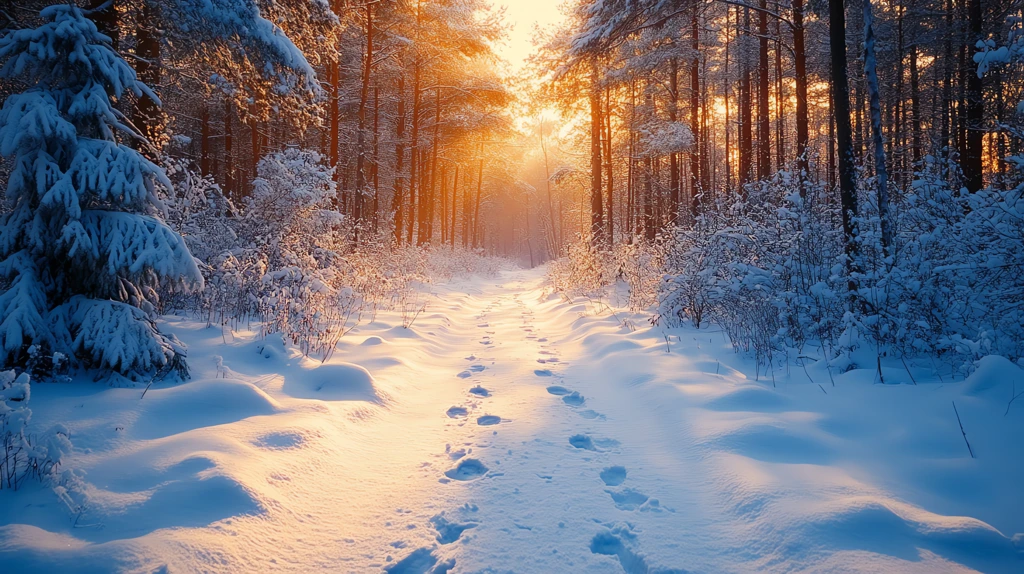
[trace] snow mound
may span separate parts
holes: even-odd
[[[824,503],[807,519],[804,535],[812,539],[857,539],[866,549],[910,560],[916,559],[918,549],[923,548],[943,556],[961,560],[970,565],[979,559],[1010,558],[1016,553],[1012,541],[990,525],[974,518],[938,515],[889,499],[867,496],[857,496]]]
[[[981,396],[1000,388],[1005,387],[1009,388],[1016,382],[1018,387],[1024,388],[1024,371],[1005,357],[994,355],[989,355],[979,360],[975,371],[966,380],[966,394],[974,396]],[[1001,394],[1009,395],[1010,391],[1006,390],[1005,392],[997,391]]]
[[[256,350],[264,359],[273,360],[279,362],[283,362],[288,359],[288,355],[283,337],[280,333],[275,333],[268,336],[261,341],[256,342]]]
[[[723,411],[768,412],[782,412],[791,409],[792,401],[778,393],[761,387],[753,386],[744,386],[711,400],[704,406],[710,410]]]
[[[163,484],[147,494],[146,498],[138,504],[132,504],[122,511],[98,512],[86,517],[92,522],[103,524],[103,530],[85,535],[103,541],[144,535],[163,528],[203,527],[229,517],[261,514],[265,509],[247,488],[233,478],[224,475],[202,472]]]
[[[374,379],[367,369],[357,365],[345,363],[334,363],[322,365],[286,376],[282,391],[291,397],[305,399],[315,399],[327,401],[359,401],[380,402],[374,386]]]
[[[149,390],[141,401],[139,417],[131,429],[133,435],[141,440],[161,438],[199,428],[236,422],[250,417],[273,414],[283,409],[276,401],[260,389],[249,383],[230,379],[213,379],[196,381],[170,388]]]
[[[759,461],[804,464],[826,464],[834,458],[832,451],[826,444],[812,436],[810,429],[798,431],[773,424],[763,424],[758,423],[745,425],[718,435],[709,442],[717,449],[731,451]]]

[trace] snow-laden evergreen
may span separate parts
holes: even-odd
[[[80,366],[106,368],[133,377],[175,366],[183,367],[181,345],[158,331],[152,317],[157,290],[202,287],[203,277],[182,238],[161,221],[162,206],[156,195],[157,186],[171,186],[163,170],[127,144],[147,145],[116,105],[130,94],[155,96],[78,7],[58,4],[40,11],[44,23],[35,29],[10,30],[0,38],[0,79],[16,81],[28,87],[8,97],[0,111],[0,153],[13,161],[5,196],[10,205],[0,228],[0,272],[11,284],[0,297],[0,351],[6,364],[25,363],[30,345],[75,357]]]

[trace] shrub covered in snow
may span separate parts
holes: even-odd
[[[251,194],[234,206],[208,178],[197,175],[188,164],[172,160],[170,173],[174,186],[167,194],[168,222],[183,235],[188,246],[201,262],[206,289],[190,296],[165,295],[162,299],[172,307],[199,312],[209,323],[230,326],[255,321],[263,335],[280,334],[307,355],[330,356],[340,336],[380,309],[400,309],[410,325],[426,306],[426,295],[416,288],[420,284],[470,273],[496,274],[504,262],[466,249],[395,246],[388,230],[375,235],[363,231],[359,242],[354,241],[352,227],[338,211],[333,173],[319,153],[293,148],[267,154],[259,163]]]
[[[30,398],[30,377],[27,372],[17,376],[13,370],[0,372],[0,446],[3,450],[0,454],[0,489],[6,488],[17,489],[26,478],[33,478],[45,482],[52,482],[52,486],[59,487],[60,467],[64,458],[71,450],[68,430],[62,425],[57,425],[39,437],[32,435],[27,431],[32,412],[27,405]]]
[[[601,298],[604,294],[604,288],[614,282],[614,273],[611,267],[611,259],[588,239],[580,237],[566,247],[567,256],[552,262],[549,274],[555,289],[568,297],[582,296],[592,298]]]
[[[772,362],[777,353],[805,354],[807,345],[819,348],[821,356],[844,368],[855,366],[854,349],[863,348],[872,356],[941,355],[961,370],[969,370],[976,359],[993,352],[1015,359],[1024,356],[1024,273],[1024,184],[1006,191],[988,188],[972,195],[949,183],[956,171],[928,157],[924,168],[895,211],[893,244],[887,253],[882,247],[879,219],[870,194],[871,178],[861,178],[861,211],[853,265],[848,265],[838,207],[824,188],[806,183],[803,198],[788,172],[780,172],[770,181],[748,186],[748,201],[706,214],[695,225],[678,229],[667,253],[657,319],[671,325],[687,319],[698,327],[709,319],[723,327],[738,350],[751,351],[763,365]]]
[[[133,377],[181,364],[181,346],[157,331],[152,321],[157,287],[166,290],[202,287],[202,277],[183,239],[163,222],[156,187],[171,185],[161,168],[118,139],[142,140],[113,103],[129,94],[155,96],[137,77],[133,69],[110,47],[110,40],[74,5],[54,5],[40,12],[44,23],[33,29],[8,30],[0,39],[0,79],[17,81],[27,88],[8,97],[0,111],[0,154],[13,159],[5,196],[10,205],[0,225],[0,272],[11,284],[0,297],[0,351],[6,364],[25,364],[31,345],[72,356],[81,365],[109,369]]]
[[[622,282],[627,289],[626,305],[630,310],[638,312],[647,310],[656,303],[666,249],[665,242],[660,238],[650,241],[640,237],[632,237],[628,243],[616,243],[610,250],[596,249],[589,241],[578,239],[567,247],[567,256],[551,262],[549,276],[555,289],[567,297],[585,297],[589,299],[601,299],[608,295],[609,288],[617,282]]]

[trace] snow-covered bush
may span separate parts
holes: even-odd
[[[194,170],[185,159],[169,158],[164,161],[168,177],[173,184],[170,189],[161,189],[166,193],[161,198],[166,208],[166,223],[182,237],[196,260],[208,264],[217,256],[237,246],[239,241],[231,219],[239,211],[210,175],[204,175]]]
[[[825,188],[805,182],[803,197],[788,172],[779,172],[772,180],[748,186],[748,201],[717,211],[709,209],[694,225],[678,229],[667,250],[657,319],[673,326],[686,319],[699,327],[708,319],[722,326],[738,351],[752,352],[761,364],[773,363],[776,354],[805,355],[809,345],[838,368],[874,367],[881,356],[939,355],[961,371],[969,371],[976,359],[993,352],[1017,360],[1024,355],[1024,174],[1011,190],[984,189],[972,195],[948,182],[957,180],[955,167],[926,157],[923,170],[893,212],[894,243],[886,251],[882,246],[879,215],[873,202],[873,178],[860,177],[860,207],[855,260],[848,267],[839,210]]]
[[[567,256],[552,262],[549,274],[555,289],[567,297],[582,296],[592,298],[601,298],[604,294],[604,288],[615,281],[615,273],[611,264],[612,260],[587,238],[580,237],[566,247]]]
[[[408,327],[425,308],[428,295],[418,286],[434,280],[446,281],[455,276],[472,273],[496,275],[504,262],[467,249],[442,247],[394,246],[390,230],[374,235],[364,230],[356,243],[351,226],[337,210],[334,176],[319,153],[289,147],[282,151],[269,153],[259,163],[251,194],[234,206],[210,179],[196,174],[187,163],[170,159],[169,175],[175,186],[165,197],[169,224],[179,231],[201,264],[206,289],[194,296],[163,296],[168,308],[194,311],[210,323],[233,328],[254,321],[263,335],[279,334],[306,354],[325,358],[331,355],[340,336],[380,309],[400,310]]]
[[[975,360],[989,354],[999,354],[1014,359],[1024,356],[1024,238],[1024,174],[1017,174],[1018,185],[1008,190],[983,189],[973,195],[949,185],[937,161],[930,157],[903,205],[897,221],[897,246],[885,264],[867,265],[873,260],[865,257],[863,286],[857,291],[865,303],[862,316],[856,317],[858,328],[872,336],[881,345],[907,355],[927,353],[944,355],[963,370],[969,370]],[[883,259],[875,250],[874,262]],[[868,232],[876,227],[861,224]]]
[[[202,287],[202,277],[182,238],[163,223],[156,187],[171,185],[163,171],[137,151],[119,142],[119,136],[136,142],[142,139],[113,104],[129,94],[155,96],[79,8],[72,5],[53,5],[40,11],[44,23],[35,29],[8,30],[0,38],[0,79],[15,81],[27,88],[8,97],[0,111],[0,154],[13,159],[5,196],[10,205],[0,228],[0,272],[11,284],[0,297],[0,351],[6,364],[25,364],[30,346],[66,353],[83,366],[108,368],[133,378],[170,365],[182,365],[179,346],[156,330],[149,316],[156,301],[156,291]]]
[[[836,207],[828,202],[825,188],[806,183],[804,197],[790,172],[781,171],[770,180],[747,186],[747,202],[709,210],[691,226],[679,228],[668,248],[657,319],[671,326],[687,319],[699,328],[707,319],[721,325],[738,351],[752,352],[762,364],[771,363],[776,352],[792,348],[800,353],[807,342],[835,344],[845,310],[842,294],[843,248]]]
[[[319,153],[290,148],[266,155],[257,166],[258,177],[254,180],[252,193],[245,201],[244,215],[239,223],[240,233],[248,248],[259,254],[247,256],[258,261],[266,268],[257,287],[256,308],[264,334],[281,332],[307,354],[328,352],[343,332],[355,306],[350,288],[342,283],[337,269],[340,259],[339,250],[345,240],[341,214],[333,208],[336,190],[332,169],[327,167]]]
[[[627,307],[634,312],[648,311],[657,301],[665,255],[665,244],[662,240],[650,241],[635,237],[632,242],[616,244],[612,251],[612,258],[615,269],[615,277],[625,282],[628,287]]]
[[[16,375],[14,370],[0,371],[0,446],[4,450],[0,454],[0,489],[6,488],[17,489],[25,478],[34,478],[55,487],[59,486],[60,468],[65,456],[71,452],[70,433],[63,425],[56,425],[40,437],[32,435],[27,431],[32,412],[27,405],[30,398],[30,377],[28,373]]]

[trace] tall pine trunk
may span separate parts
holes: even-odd
[[[398,75],[397,96],[397,113],[395,133],[396,135],[395,168],[393,188],[392,209],[394,220],[394,238],[396,244],[402,244],[404,198],[404,182],[406,178],[404,174],[405,139],[405,125],[406,121],[405,108],[405,91],[404,87],[405,77],[404,69],[400,69]]]
[[[765,180],[769,178],[771,167],[770,163],[771,153],[770,128],[769,93],[769,60],[768,53],[769,43],[767,23],[767,0],[760,0],[758,16],[759,53],[758,76],[758,119],[757,136],[758,144],[757,175],[759,180]]]
[[[797,137],[796,148],[800,195],[804,196],[806,189],[805,183],[808,176],[808,144],[809,136],[808,113],[808,90],[803,15],[803,0],[792,0],[793,20],[793,32],[796,98],[796,121]]]
[[[845,12],[843,0],[829,0],[829,29],[832,90],[832,107],[836,130],[836,140],[838,151],[838,165],[841,209],[848,271],[851,275],[850,285],[851,297],[856,287],[851,276],[856,267],[856,258],[857,254],[855,221],[858,211],[855,182],[855,162],[853,146],[846,48]]]
[[[973,193],[979,191],[983,186],[983,135],[984,105],[982,89],[982,78],[975,70],[971,69],[967,72],[966,101],[966,151],[963,171],[965,176],[968,190]],[[969,42],[971,46],[984,39],[982,34],[983,18],[981,0],[967,0],[970,27]]]
[[[603,213],[602,196],[603,192],[602,179],[602,150],[601,135],[602,131],[601,92],[599,85],[598,63],[592,59],[591,66],[590,102],[591,153],[591,236],[592,244],[597,247],[603,244]]]
[[[888,175],[886,165],[886,154],[883,140],[881,102],[876,65],[874,26],[870,0],[863,0],[864,33],[864,64],[869,94],[872,134],[876,175],[877,199],[880,222],[882,245],[884,252],[888,254],[892,239],[889,212],[888,185]]]
[[[373,51],[373,4],[368,2],[365,6],[366,40],[358,116],[357,143],[356,173],[355,192],[353,204],[353,217],[355,224],[355,237],[358,242],[363,216],[363,207],[366,184],[366,155],[365,142],[366,118],[369,101],[369,92],[372,69]]]
[[[136,48],[135,69],[139,79],[155,92],[159,92],[160,82],[161,56],[157,8],[152,0],[145,0],[138,17],[136,33]],[[133,139],[137,149],[151,160],[157,160],[159,145],[158,139],[162,131],[161,113],[156,101],[144,94],[139,97],[132,121],[149,143]]]
[[[691,62],[690,73],[690,128],[693,138],[693,147],[690,154],[690,172],[691,188],[690,209],[691,215],[695,217],[701,212],[701,195],[703,191],[700,184],[700,163],[702,150],[700,149],[701,135],[699,116],[700,99],[699,40],[699,21],[696,6],[691,17],[691,38],[694,55]]]

